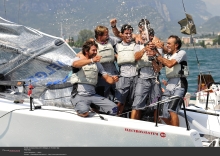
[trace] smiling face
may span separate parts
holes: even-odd
[[[176,39],[174,38],[169,38],[167,41],[167,47],[168,53],[172,54],[175,53],[178,49],[178,44],[176,43]]]
[[[87,57],[90,59],[96,56],[97,54],[97,47],[95,45],[91,46],[91,47],[87,53]]]
[[[122,34],[123,40],[126,44],[127,43],[131,42],[132,38],[132,30],[130,29],[125,29],[123,33]]]

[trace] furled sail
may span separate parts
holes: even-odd
[[[76,54],[74,50],[61,38],[49,35],[34,29],[8,21],[0,17],[0,74],[4,75],[4,79],[8,81],[24,81],[26,90],[25,93],[27,93],[28,84],[31,83],[34,87],[32,94],[33,97],[41,100],[43,104],[58,105],[66,105],[70,104],[70,96],[72,89],[72,87],[69,81],[72,69],[71,68],[71,61]]]
[[[196,27],[194,23],[193,19],[191,15],[186,13],[186,18],[183,19],[178,22],[180,24],[181,28],[181,33],[189,35],[194,34],[196,34]]]

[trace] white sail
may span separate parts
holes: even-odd
[[[71,101],[69,99],[72,87],[68,81],[72,71],[71,66],[71,61],[76,54],[74,50],[61,38],[49,35],[34,29],[8,21],[0,17],[0,74],[4,75],[5,80],[12,81],[24,81],[26,85],[25,84],[26,89],[30,81],[34,87],[32,96],[41,99],[44,104],[48,104],[59,105],[63,103],[67,104]]]

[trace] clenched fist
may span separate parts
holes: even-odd
[[[111,27],[112,26],[116,26],[117,21],[116,18],[114,18],[110,20]]]

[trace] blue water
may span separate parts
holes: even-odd
[[[185,50],[187,53],[188,60],[189,72],[190,74],[187,79],[188,81],[188,93],[189,91],[192,95],[196,92],[197,88],[197,80],[199,73],[203,73],[207,74],[210,73],[213,77],[215,82],[220,82],[220,75],[219,77],[220,70],[220,66],[219,62],[220,58],[220,49],[216,49],[182,49]],[[162,69],[160,78],[161,80],[164,78],[166,80],[164,69]],[[77,53],[82,49],[74,49]],[[198,57],[198,62],[197,60]]]

